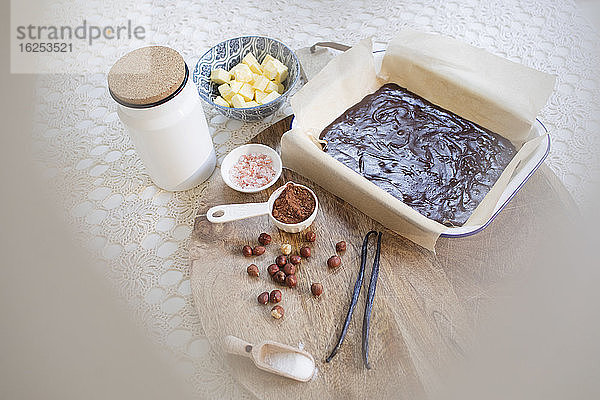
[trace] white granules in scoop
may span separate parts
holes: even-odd
[[[265,358],[265,362],[275,369],[288,375],[296,377],[301,380],[307,380],[313,375],[315,368],[314,362],[309,358],[299,353],[293,352],[276,352],[268,354]]]

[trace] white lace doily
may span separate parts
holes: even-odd
[[[59,20],[66,15],[85,17],[89,20],[131,20],[146,27],[147,39],[144,43],[129,41],[119,46],[96,43],[73,61],[81,71],[81,75],[44,75],[38,79],[34,143],[35,158],[44,174],[49,177],[81,242],[106,265],[105,273],[131,306],[137,319],[158,342],[171,349],[200,395],[207,398],[246,398],[252,397],[235,383],[222,361],[220,351],[211,349],[205,338],[190,293],[187,247],[195,212],[203,203],[204,186],[180,193],[165,192],[153,185],[116,114],[116,105],[107,92],[105,73],[120,55],[143,44],[165,44],[180,51],[191,68],[204,50],[226,38],[251,33],[275,37],[295,48],[307,46],[317,41],[330,40],[351,44],[368,35],[387,42],[400,29],[408,27],[450,35],[510,59],[556,75],[558,79],[556,89],[540,117],[551,132],[553,147],[547,162],[579,204],[585,205],[587,189],[598,175],[600,126],[598,119],[599,82],[594,73],[600,60],[596,46],[598,35],[570,1],[519,0],[485,1],[464,0],[368,1],[346,0],[338,2],[296,1],[291,0],[238,2],[213,1],[201,4],[188,0],[169,2],[142,0],[126,2],[80,0],[79,7],[71,2],[57,3],[47,12]],[[221,157],[291,111],[287,107],[268,120],[257,123],[244,123],[224,118],[206,107],[206,113],[218,156]]]

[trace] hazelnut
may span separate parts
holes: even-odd
[[[296,268],[293,264],[289,264],[289,263],[284,266],[283,270],[286,275],[290,275],[295,274],[296,270]]]
[[[284,315],[284,308],[279,305],[275,305],[271,310],[271,316],[276,319],[279,319],[283,317]]]
[[[290,254],[292,250],[292,246],[288,243],[285,243],[281,245],[281,251],[284,255],[288,255]]]
[[[341,259],[339,256],[335,255],[335,256],[330,257],[327,262],[327,266],[330,268],[336,268],[340,266],[341,264]]]
[[[316,238],[316,234],[312,231],[307,231],[305,235],[305,238],[307,242],[315,242]]]
[[[249,257],[252,256],[253,252],[252,248],[248,245],[244,245],[242,249],[242,253],[245,257]]]
[[[336,244],[336,251],[339,252],[345,252],[347,247],[347,246],[345,241],[341,241]]]
[[[276,264],[272,264],[267,267],[267,272],[268,272],[270,276],[274,276],[278,271],[279,273],[279,268]]]
[[[312,283],[311,288],[311,293],[316,297],[320,296],[323,292],[323,288],[322,284],[318,283]]]
[[[290,256],[290,262],[295,265],[300,264],[302,260],[302,258],[298,255],[294,255]]]
[[[283,255],[281,255],[276,258],[275,262],[277,266],[282,267],[287,263],[287,257]]]
[[[250,264],[247,268],[247,272],[249,276],[254,277],[258,277],[259,275],[259,271],[258,267],[254,264]]]
[[[268,303],[269,299],[269,294],[268,292],[264,292],[260,294],[259,295],[257,299],[259,304],[261,304],[265,305]]]
[[[253,250],[252,249],[252,254],[259,256],[265,253],[265,249],[266,250],[264,246],[255,246]]]
[[[307,258],[311,256],[311,249],[308,247],[302,247],[300,250],[300,255],[305,258]]]
[[[282,298],[282,294],[280,290],[274,289],[276,290],[271,291],[270,295],[269,296],[269,301],[272,303],[278,303],[280,302]]]
[[[268,234],[263,232],[259,235],[258,242],[262,245],[267,245],[271,243],[271,236]]]
[[[274,278],[275,282],[282,284],[285,282],[286,275],[283,270],[282,272],[281,270],[279,271],[273,275],[273,280]]]
[[[295,275],[293,274],[291,274],[285,277],[285,283],[288,287],[292,288],[296,286],[297,284],[297,279]]]

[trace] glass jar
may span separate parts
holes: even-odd
[[[189,75],[188,67],[179,53],[167,47],[159,46],[151,46],[135,50],[127,54],[117,61],[108,74],[108,83],[110,94],[118,104],[118,115],[126,127],[137,151],[145,166],[149,175],[156,185],[168,191],[177,191],[189,189],[208,179],[214,170],[216,162],[215,151],[198,93]]]

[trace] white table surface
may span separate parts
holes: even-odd
[[[451,1],[367,1],[346,0],[338,2],[292,1],[211,2],[206,5],[186,0],[171,3],[145,0],[127,2],[105,1],[56,2],[47,12],[50,17],[85,16],[89,21],[124,20],[129,19],[146,27],[147,39],[143,42],[127,42],[118,46],[96,43],[78,61],[81,74],[39,76],[33,151],[40,167],[51,181],[78,238],[105,266],[104,273],[131,307],[133,315],[156,341],[172,351],[182,370],[202,398],[247,398],[252,397],[234,382],[222,360],[219,350],[211,349],[206,340],[190,294],[187,246],[195,212],[203,203],[204,185],[185,192],[168,193],[153,185],[116,114],[116,105],[107,92],[105,73],[119,56],[133,48],[148,44],[164,44],[179,50],[191,68],[208,47],[226,38],[247,34],[260,34],[277,38],[297,49],[324,39],[350,44],[370,35],[387,42],[401,28],[408,27],[450,35],[507,58],[556,75],[558,79],[556,89],[540,116],[552,135],[553,146],[547,162],[579,205],[586,209],[587,189],[598,175],[600,124],[597,119],[600,88],[594,67],[600,64],[597,46],[599,35],[573,2],[559,0]],[[206,113],[219,159],[292,110],[287,106],[272,117],[258,123],[244,123],[224,118],[206,107]]]

